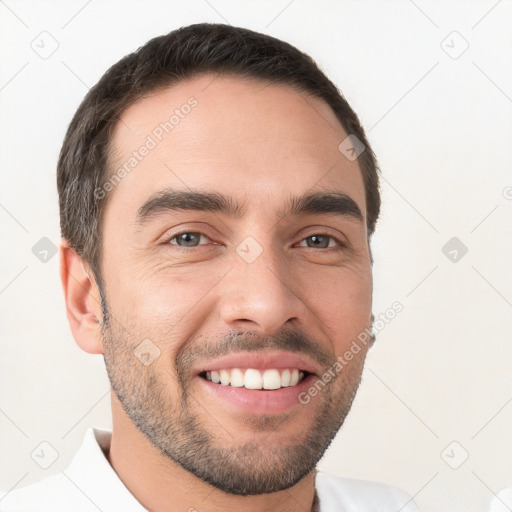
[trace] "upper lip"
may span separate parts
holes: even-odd
[[[317,364],[307,357],[296,353],[281,351],[261,351],[257,352],[240,352],[209,360],[197,366],[195,374],[198,375],[206,371],[217,371],[223,369],[237,368],[244,369],[248,368],[261,370],[272,369],[291,369],[296,368],[300,370],[315,374],[319,374],[320,370]]]

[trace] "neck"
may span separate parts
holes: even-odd
[[[294,486],[286,490],[268,494],[249,496],[240,496],[228,494],[215,488],[191,474],[159,451],[132,423],[113,394],[112,402],[113,418],[113,427],[111,444],[107,457],[109,462],[129,491],[150,512],[169,512],[179,510],[209,512],[228,512],[232,511],[261,512],[271,510],[278,512],[301,512],[314,510],[315,492],[315,474],[314,470]]]

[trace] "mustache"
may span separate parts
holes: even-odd
[[[294,330],[284,330],[272,336],[266,336],[248,331],[232,331],[218,339],[205,336],[200,336],[190,344],[185,344],[178,353],[175,362],[175,367],[177,374],[182,376],[193,367],[194,362],[199,359],[211,359],[241,352],[255,352],[273,350],[281,350],[299,354],[312,359],[323,368],[328,367],[335,358],[334,351],[330,352],[324,345],[310,338],[300,331]]]

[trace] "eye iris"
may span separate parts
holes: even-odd
[[[190,247],[197,246],[201,235],[198,233],[185,233],[176,236],[176,238],[178,245],[183,246]],[[329,245],[330,236],[313,235],[307,238],[309,247],[316,247],[327,248]],[[311,245],[309,242],[310,241],[314,242]]]
[[[195,246],[199,240],[200,235],[197,233],[183,233],[177,237],[178,245],[187,246]]]
[[[308,236],[308,240],[313,240],[321,242],[319,243],[315,243],[311,246],[316,247],[328,248],[329,237],[327,236],[322,236],[314,235],[309,237]]]

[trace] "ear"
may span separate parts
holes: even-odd
[[[92,273],[86,264],[66,240],[62,239],[59,249],[60,263],[60,275],[64,291],[67,315],[73,336],[76,342],[84,351],[94,354],[104,353],[101,332],[101,322],[102,314],[100,293]]]

